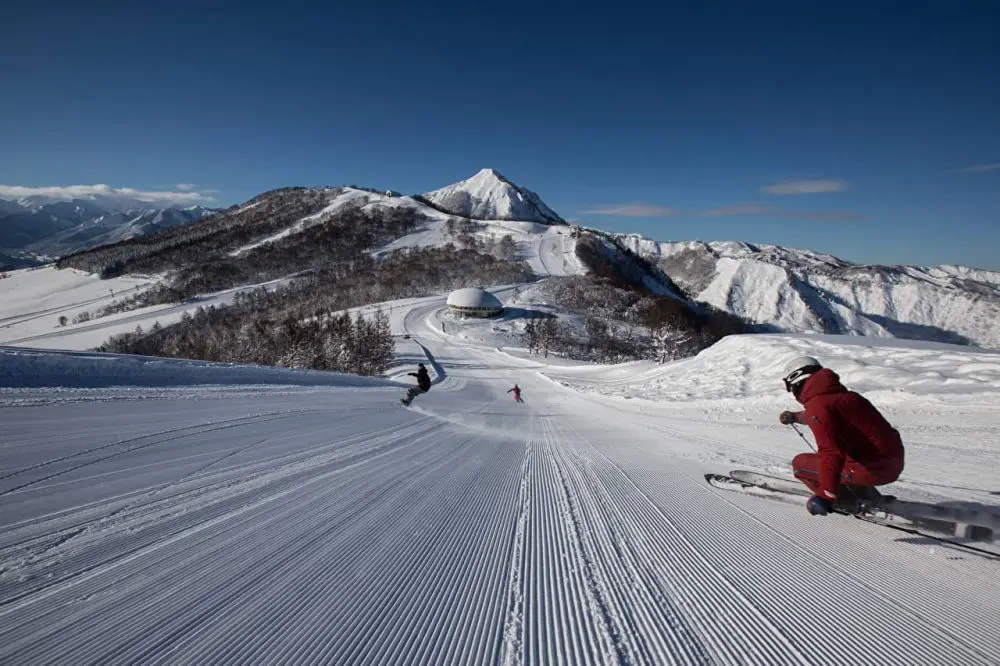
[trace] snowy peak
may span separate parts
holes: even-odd
[[[471,178],[425,194],[423,198],[449,213],[475,219],[492,220],[526,221],[550,224],[563,224],[562,218],[544,203],[538,195],[513,183],[496,170],[487,168],[480,171]]]

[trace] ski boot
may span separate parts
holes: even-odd
[[[838,491],[838,497],[834,504],[837,509],[848,513],[857,514],[871,513],[894,501],[896,497],[889,495],[882,495],[875,487],[846,484],[842,484]]]

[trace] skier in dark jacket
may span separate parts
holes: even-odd
[[[409,376],[415,376],[417,379],[417,386],[409,388],[405,398],[401,399],[401,403],[408,406],[418,394],[428,392],[432,384],[425,365],[419,362],[417,372],[413,373],[408,373]]]
[[[522,403],[523,401],[521,398],[521,390],[516,383],[511,389],[508,389],[507,393],[513,393],[513,399],[518,403]]]
[[[782,424],[807,424],[815,436],[818,452],[797,454],[792,463],[794,475],[815,493],[807,503],[807,509],[814,515],[827,515],[836,504],[846,509],[856,507],[859,500],[877,501],[880,495],[874,487],[896,481],[904,468],[904,448],[899,434],[867,399],[843,386],[835,372],[823,368],[815,358],[799,356],[786,366],[785,386],[806,409],[797,412],[783,411],[778,418]]]

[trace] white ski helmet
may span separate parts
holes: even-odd
[[[787,391],[792,392],[795,387],[802,382],[809,376],[823,368],[818,360],[812,357],[806,356],[800,356],[794,358],[787,362],[784,369],[785,375],[783,379]]]

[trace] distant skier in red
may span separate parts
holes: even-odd
[[[801,424],[810,426],[817,443],[818,453],[801,453],[792,460],[793,474],[815,494],[807,501],[807,508],[812,515],[827,515],[836,505],[848,509],[856,505],[859,500],[876,500],[881,496],[874,487],[894,482],[902,472],[904,465],[904,448],[899,434],[866,398],[842,386],[836,373],[823,367],[814,357],[798,357],[786,364],[784,385],[806,409],[797,412],[783,411],[778,418],[782,424]]]
[[[512,388],[507,391],[507,393],[513,393],[513,397],[514,401],[518,403],[522,403],[523,401],[521,397],[521,390],[516,383]]]

